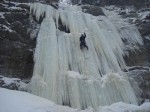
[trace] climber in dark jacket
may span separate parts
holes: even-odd
[[[86,44],[85,37],[86,39],[86,34],[84,33],[85,34],[81,34],[80,39],[80,48],[82,51],[83,47],[86,47],[88,51],[88,46]]]

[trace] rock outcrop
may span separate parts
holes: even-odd
[[[135,89],[136,92],[136,89],[133,83],[134,81],[137,85],[135,86],[137,86],[141,89],[140,96],[138,93],[138,97],[141,98],[141,102],[145,101],[146,99],[150,99],[150,82],[149,84],[150,78],[150,68],[149,70],[150,64],[150,17],[149,19],[150,13],[150,9],[148,8],[137,9],[136,7],[132,6],[119,6],[119,9],[115,9],[115,8],[112,10],[116,10],[124,19],[128,21],[133,25],[137,26],[137,27],[143,38],[144,45],[142,46],[140,46],[140,50],[135,52],[130,52],[129,50],[129,56],[124,57],[126,64],[129,68],[127,73],[131,83]]]
[[[124,6],[133,5],[138,8],[145,7],[146,5],[146,7],[150,6],[150,4],[148,0],[143,1],[141,0],[72,0],[72,3],[75,4],[87,4],[101,6],[106,6],[107,4],[107,6],[111,5]]]
[[[30,35],[28,32],[29,27],[30,29],[29,12],[29,5],[27,4],[20,4],[16,3],[2,2],[4,3],[0,3],[0,47],[0,74],[3,75],[13,77],[26,78],[30,78],[32,73],[33,65],[33,50],[35,46],[35,41],[30,39]]]
[[[4,77],[0,75],[0,87],[10,89],[12,90],[16,90],[27,91],[27,87],[26,89],[27,86],[27,83],[29,83],[29,80],[22,80],[18,78],[12,78]]]

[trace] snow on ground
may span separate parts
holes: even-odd
[[[1,30],[11,32],[15,32],[12,30],[8,27],[6,25],[0,24],[0,28]]]
[[[5,18],[3,15],[5,14],[2,12],[0,12],[0,18]]]
[[[146,19],[149,15],[150,17],[150,11],[142,11],[144,12],[140,12],[139,15],[138,15],[140,20]]]
[[[150,34],[144,37],[146,38],[146,39],[150,41]]]
[[[116,103],[109,106],[100,107],[98,108],[98,112],[150,112],[150,103],[144,103],[143,105],[139,106],[138,106],[131,104],[126,104],[122,102],[118,102],[120,103]]]
[[[52,102],[43,98],[41,98],[37,96],[27,93],[19,91],[9,90],[1,88],[0,89],[0,112],[75,112],[78,110],[76,109],[72,109],[68,107],[63,106],[59,106]]]
[[[69,108],[71,107],[57,105],[54,103],[46,99],[24,92],[11,90],[0,88],[0,112],[150,112],[150,103],[144,103],[143,105],[139,106],[134,105],[132,104],[128,104],[121,102],[115,103],[109,106],[101,106],[97,109],[95,110],[90,107],[84,110]]]
[[[10,1],[10,3],[14,4],[15,5],[23,4],[30,5],[32,3],[22,3]],[[9,1],[8,0],[4,0],[4,4],[5,3],[9,4]],[[3,4],[6,6],[8,5]]]
[[[2,9],[4,8],[10,10],[11,11],[15,11],[13,12],[18,11],[20,11],[23,10],[21,11],[26,10],[26,8],[22,8],[18,6],[21,5],[31,6],[29,5],[32,3],[24,3],[14,2],[10,1],[12,2],[6,1],[4,0],[4,2],[0,3],[0,6],[1,4],[3,8]],[[2,14],[1,13],[3,13],[3,11],[4,10],[0,11],[0,17]],[[7,11],[5,12],[4,13],[10,13]]]
[[[12,10],[22,10],[22,8],[14,6],[13,6],[8,9]]]
[[[3,88],[7,87],[14,87],[12,86],[16,87],[14,86],[18,87],[15,89],[19,88],[17,89],[20,90],[26,91],[27,84],[26,83],[21,81],[22,80],[18,78],[14,78],[4,77],[0,75],[0,82],[1,82],[0,86],[5,87]],[[10,89],[11,88],[9,88],[9,89]]]

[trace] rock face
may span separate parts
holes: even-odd
[[[105,16],[105,15],[100,7],[91,5],[86,5],[82,6],[82,8],[83,12],[91,14],[95,16],[97,16],[101,15]]]
[[[145,0],[144,2],[141,0],[72,0],[72,3],[75,4],[87,4],[100,6],[111,5],[117,5],[122,6],[129,5],[133,5],[139,8],[144,6],[148,6],[149,5],[148,0]]]
[[[125,10],[120,12],[120,15],[124,18],[128,20],[131,24],[136,25],[139,30],[140,33],[143,38],[144,45],[142,46],[140,46],[140,51],[134,52],[130,52],[128,57],[124,57],[127,66],[131,67],[128,72],[128,75],[132,85],[135,85],[133,83],[133,82],[137,83],[138,87],[141,89],[140,95],[137,96],[140,98],[141,98],[141,103],[147,99],[150,99],[150,79],[150,68],[149,70],[150,64],[150,20],[149,15],[150,17],[150,11],[148,8],[142,9],[138,11],[138,10],[132,7],[133,10],[132,11],[129,7],[127,8],[128,12],[126,11]],[[133,89],[134,87],[136,92],[136,88],[133,86]]]
[[[26,78],[30,78],[32,73],[33,65],[33,49],[35,46],[35,41],[34,41],[30,39],[30,35],[28,33],[28,28],[30,27],[29,16],[29,6],[25,4],[20,4],[6,3],[2,2],[4,3],[0,3],[0,8],[1,6],[0,13],[0,74],[7,76],[13,77]]]
[[[35,0],[9,0],[7,1],[16,2],[25,3],[37,1]]]
[[[150,70],[149,68],[139,67],[133,67],[131,71],[128,72],[128,74],[131,84],[134,85],[133,87],[136,92],[138,98],[141,98],[139,99],[140,103],[142,103],[148,99],[150,99]],[[136,91],[137,87],[136,87],[137,85],[140,89],[140,91]]]

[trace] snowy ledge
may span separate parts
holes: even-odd
[[[57,105],[54,103],[50,101],[40,97],[24,92],[11,90],[0,88],[0,112],[150,112],[150,103],[145,103],[140,106],[137,106],[132,104],[128,104],[121,102],[115,103],[109,106],[101,106],[95,110],[90,107],[85,110],[75,109],[69,107]]]

